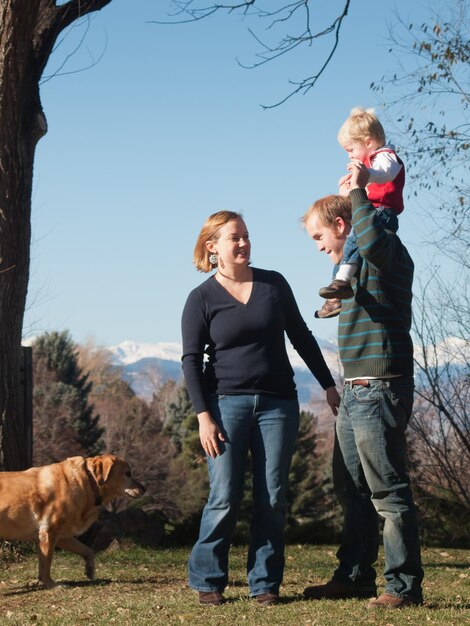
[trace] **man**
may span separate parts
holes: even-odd
[[[335,264],[341,258],[343,242],[351,227],[348,218],[349,200],[352,211],[351,221],[357,235],[361,262],[352,284],[355,296],[343,302],[338,331],[339,350],[345,377],[344,390],[337,420],[333,468],[335,489],[344,511],[343,536],[337,555],[340,564],[327,584],[306,588],[303,595],[310,599],[364,598],[376,595],[376,573],[373,565],[378,555],[378,515],[384,519],[385,592],[369,602],[368,608],[398,608],[422,603],[422,571],[416,513],[406,467],[406,446],[405,431],[411,414],[414,387],[413,376],[413,347],[410,335],[413,265],[411,258],[397,235],[387,230],[377,217],[373,206],[368,200],[365,189],[369,173],[361,162],[353,162],[349,199],[338,196],[329,196],[318,201],[308,210],[303,219],[307,233],[316,243],[319,251],[328,253]]]

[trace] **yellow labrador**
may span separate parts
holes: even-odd
[[[128,463],[122,459],[110,454],[95,457],[87,458],[78,456],[68,458],[61,462],[18,472],[0,472],[0,537],[9,540],[33,541],[39,543],[39,580],[48,589],[56,585],[50,574],[53,554],[55,546],[80,555],[85,559],[85,574],[90,580],[95,578],[94,552],[74,537],[86,531],[98,517],[100,505],[122,496],[139,497],[146,489],[133,478]]]

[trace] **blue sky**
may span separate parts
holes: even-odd
[[[84,42],[62,70],[71,73],[44,81],[40,91],[50,130],[37,147],[33,196],[33,235],[31,277],[24,333],[26,337],[47,331],[68,329],[78,343],[91,338],[104,347],[128,340],[140,342],[180,341],[180,315],[188,292],[207,277],[193,269],[192,252],[199,230],[208,214],[221,209],[242,211],[251,234],[253,265],[280,271],[289,280],[304,317],[317,338],[332,339],[336,334],[336,320],[315,320],[312,312],[323,304],[317,289],[330,281],[332,267],[326,255],[320,255],[299,225],[299,218],[316,198],[336,192],[338,179],[344,172],[348,157],[335,140],[339,128],[353,106],[379,106],[378,98],[369,88],[371,82],[395,71],[397,65],[387,42],[387,24],[395,21],[394,11],[415,22],[428,14],[419,1],[397,0],[394,4],[369,0],[354,0],[343,26],[339,48],[325,74],[307,95],[297,95],[282,106],[265,111],[260,105],[274,103],[289,93],[289,82],[312,74],[323,63],[329,39],[253,70],[242,69],[235,58],[249,65],[258,49],[246,28],[254,24],[235,15],[220,15],[191,25],[165,26],[148,22],[164,17],[167,0],[116,0],[91,18]],[[400,234],[414,256],[418,274],[426,271],[428,251],[421,245],[428,224],[422,210],[410,199],[401,218]],[[74,28],[51,59],[45,75],[55,73],[84,33],[84,26]],[[318,3],[320,25],[328,26],[343,0]],[[100,60],[84,72],[92,59]]]

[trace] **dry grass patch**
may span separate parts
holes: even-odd
[[[368,611],[363,600],[327,601],[304,601],[301,596],[304,586],[327,581],[335,565],[335,549],[330,547],[302,546],[288,546],[285,580],[282,590],[283,603],[273,607],[258,607],[248,596],[245,574],[246,548],[236,547],[231,552],[231,582],[226,591],[228,602],[221,607],[202,607],[197,602],[197,596],[186,584],[186,563],[189,549],[145,549],[133,547],[97,555],[97,580],[92,582],[85,580],[80,559],[58,551],[53,562],[53,578],[67,586],[49,590],[40,589],[35,584],[37,556],[30,553],[14,559],[1,559],[0,593],[1,599],[0,624],[22,625],[61,626],[102,626],[112,624],[139,626],[148,624],[166,626],[185,624],[210,626],[223,625],[270,626],[291,624],[297,626],[368,626],[424,626],[436,624],[450,626],[470,625],[470,551],[429,549],[424,552],[426,606],[385,612]],[[384,566],[380,561],[379,570]]]

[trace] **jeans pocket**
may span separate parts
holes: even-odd
[[[405,429],[412,414],[412,410],[414,391],[414,384],[408,384],[404,385],[402,384],[392,383],[390,387],[390,400],[394,407],[396,407],[397,411],[401,409],[400,413],[402,416],[403,421],[402,425]]]
[[[369,404],[377,402],[380,396],[379,390],[377,388],[376,384],[371,384],[366,387],[358,385],[352,386],[352,393],[356,402],[360,404]]]

